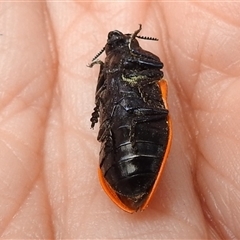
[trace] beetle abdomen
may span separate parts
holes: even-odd
[[[110,186],[115,191],[122,202],[133,209],[137,211],[140,206],[141,206],[151,190],[156,179],[156,174],[155,169],[157,168],[159,169],[158,159],[152,157],[140,156],[135,156],[131,158],[121,161],[109,168],[105,174],[105,178]]]
[[[168,137],[168,128],[166,120],[167,115],[161,117],[162,121],[147,122],[137,124],[136,127],[134,137],[134,144],[130,140],[130,132],[131,126],[126,124],[117,128],[112,128],[112,138],[102,144],[100,168],[105,179],[110,186],[116,193],[123,203],[137,211],[140,206],[142,206],[152,189],[162,163],[161,158],[162,160],[166,149],[166,145],[165,143]],[[123,122],[127,122],[127,119],[133,119],[126,114],[127,118],[122,119]],[[113,146],[109,144],[109,142],[113,142]],[[113,147],[109,148],[108,149],[108,145]],[[115,132],[114,129],[118,129]]]

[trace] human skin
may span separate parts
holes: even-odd
[[[240,219],[240,127],[240,60],[240,26],[239,3],[231,3],[169,2],[163,3],[147,1],[135,3],[62,1],[14,2],[0,3],[0,133],[0,239],[119,239],[240,239],[239,223]],[[95,65],[92,69],[85,67],[105,44],[108,32],[117,29],[125,33],[133,33],[139,26],[140,22],[143,27],[140,35],[160,38],[158,42],[138,40],[143,48],[159,56],[164,63],[164,72],[169,84],[169,109],[173,124],[173,141],[167,164],[155,194],[144,212],[129,214],[121,210],[110,201],[101,188],[97,178],[99,144],[96,139],[98,127],[91,131],[89,121],[94,105],[94,96],[99,67]],[[100,58],[104,61],[104,53]]]

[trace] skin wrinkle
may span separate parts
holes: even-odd
[[[216,209],[221,218],[224,219],[224,215],[221,212],[221,211],[218,206],[220,204],[217,204],[218,198],[216,202],[216,199],[212,193],[212,191],[208,188],[206,184],[205,185],[205,186],[208,190],[208,197],[212,198],[211,199],[211,204],[212,202],[215,207],[215,211]],[[216,172],[218,171],[210,164],[211,163],[207,161],[204,159],[208,159],[206,157],[202,157],[202,160],[205,160],[205,162],[212,170],[214,176],[214,172],[217,176],[221,176],[221,179],[224,179],[225,183],[227,178],[229,180],[229,179],[220,172]],[[209,207],[207,206],[208,212],[208,219],[210,215],[211,216],[210,218],[212,219],[211,222],[215,222],[214,226],[217,225],[222,222],[219,218],[219,215],[217,219],[213,217],[213,214],[211,212]],[[206,204],[208,203],[204,200],[200,201],[205,204],[203,205],[208,205]],[[228,181],[226,182],[232,183],[230,184],[234,186],[235,185],[231,182],[233,181]],[[200,196],[200,199],[205,199],[205,197],[204,196]],[[225,202],[223,198],[221,204]],[[224,232],[220,232],[222,233],[220,234],[224,236]],[[229,206],[229,204],[225,204],[225,206]],[[204,156],[203,153],[202,156]],[[228,198],[229,200],[229,197]],[[217,220],[214,220],[215,219]],[[216,227],[215,228],[216,230]]]
[[[54,104],[54,100],[58,94],[56,90],[57,85],[58,71],[58,63],[59,65],[56,45],[57,47],[56,40],[56,35],[54,29],[50,20],[51,18],[50,13],[48,9],[48,2],[44,6],[43,17],[44,15],[44,24],[47,35],[48,44],[50,51],[51,60],[53,73],[53,78],[50,85],[48,86],[52,88],[51,96],[49,96],[49,100],[46,113],[45,124],[45,131],[43,134],[42,148],[44,149],[45,148],[46,140],[46,133],[49,127],[49,123],[51,118],[51,109],[53,108]],[[44,170],[42,180],[44,189],[46,193],[45,203],[48,207],[49,211],[49,215],[48,216],[50,224],[49,228],[51,232],[50,235],[51,236],[55,239],[56,239],[56,230],[54,222],[54,213],[52,207],[51,201],[49,197],[49,194],[50,190],[48,186],[48,179],[46,179],[46,174]],[[46,156],[45,151],[43,151],[43,170],[45,167]]]
[[[163,27],[164,33],[165,34],[161,34],[163,40],[163,44],[164,52],[166,56],[167,62],[170,62],[167,67],[169,78],[171,80],[175,79],[178,80],[177,74],[175,70],[173,70],[177,68],[174,65],[174,61],[171,61],[168,59],[173,59],[174,60],[174,55],[171,50],[171,48],[169,42],[179,49],[182,54],[183,54],[182,48],[179,47],[176,42],[172,41],[169,35],[168,29]],[[188,127],[191,124],[187,124],[189,119],[189,115],[185,115],[184,113],[183,106],[178,106],[180,107],[181,117],[185,119],[182,124],[184,125],[184,129],[186,130],[188,129],[189,131],[187,131],[187,135],[190,136],[190,130]],[[186,94],[183,94],[184,90],[181,86],[180,82],[177,84],[173,82],[175,89],[176,87],[176,91],[175,93],[180,97],[178,98],[182,97],[185,101],[183,102],[187,103],[186,96]],[[196,146],[196,144],[192,140],[191,143],[191,145],[189,140],[189,142],[186,146]],[[162,18],[162,22],[166,22],[165,16],[163,10]],[[196,152],[192,151],[191,153],[193,157],[191,159],[195,159]],[[193,61],[195,60],[186,56],[186,58],[188,58]],[[171,106],[170,109],[171,111]],[[174,125],[173,128],[174,130]]]
[[[239,82],[239,78],[238,80],[237,77],[234,77],[234,79],[231,79],[230,76],[228,81],[228,79],[224,79],[222,80],[226,82],[226,83],[224,87],[225,87],[225,93],[228,93],[232,92],[232,89],[238,89],[234,86]],[[221,97],[222,103],[230,102],[229,101],[229,96],[226,94],[227,95],[223,95],[222,99]],[[229,108],[227,105],[227,109],[229,113],[234,113],[231,111],[233,111],[231,107]],[[233,103],[232,95],[230,95],[231,100],[231,104],[235,103],[235,100]],[[238,99],[236,100],[240,101],[239,95],[238,97],[237,95]],[[226,105],[222,105],[224,106],[224,111],[226,107]],[[219,102],[219,109],[221,105]]]
[[[57,66],[59,63],[58,58],[57,43],[56,38],[56,34],[55,29],[51,20],[51,13],[49,10],[49,5],[47,0],[46,3],[44,5],[44,9],[43,13],[44,19],[45,32],[47,33],[47,38],[49,45],[48,44],[50,51],[48,51],[52,54],[50,55],[52,59],[53,66]],[[54,69],[56,73],[58,72],[57,69]]]
[[[199,91],[195,94],[197,95],[193,103],[195,105],[194,112],[195,110],[196,119],[199,119],[200,116],[197,111],[204,112],[207,117],[211,112],[213,118],[215,114],[221,113],[221,111],[225,111],[222,104],[224,103],[223,98],[225,92],[226,94],[226,86],[230,84],[227,82],[221,78],[217,78],[217,80],[212,82],[212,80],[206,79],[206,82],[211,81],[211,86],[210,83],[207,90],[206,88],[205,92],[202,92],[202,95]],[[225,81],[226,83],[227,84],[222,83],[219,87],[219,81]],[[206,83],[202,81],[199,85],[202,85]],[[202,116],[201,120],[205,120]],[[207,112],[206,108],[210,109]],[[217,93],[216,89],[217,90],[219,91]],[[202,107],[201,104],[199,103],[202,103]],[[199,128],[199,123],[198,126]]]
[[[196,192],[199,196],[199,199],[202,207],[204,218],[205,216],[206,222],[206,228],[209,234],[208,239],[209,239],[211,235],[211,234],[209,233],[214,232],[214,235],[220,237],[221,234],[217,227],[217,222],[215,221],[211,212],[208,205],[207,204],[206,200],[200,191],[199,192],[200,187],[198,188],[196,188]],[[208,222],[209,226],[207,226],[207,224]],[[195,183],[198,184],[198,182]],[[209,230],[210,228],[210,232]],[[214,237],[213,239],[215,239]]]
[[[2,130],[1,132],[4,133],[5,138],[7,134],[7,139],[9,140],[9,139],[18,144],[18,149],[20,146],[21,150],[24,145],[25,149],[29,149],[31,151],[31,155],[34,155],[32,156],[37,157],[38,153],[39,152],[35,152],[34,149],[31,149],[28,143],[23,142],[20,138],[17,137],[17,135],[13,135],[12,132]],[[26,167],[24,167],[23,160],[19,155],[10,144],[8,144],[9,141],[8,142],[3,139],[1,139],[2,143],[4,143],[6,147],[10,150],[11,150],[11,152],[15,157],[18,161],[24,168],[26,171]],[[30,174],[26,174],[25,176],[29,175]],[[32,180],[34,179],[28,178]],[[1,135],[3,136],[2,133]],[[28,172],[27,170],[26,172]]]
[[[232,230],[228,228],[226,224],[221,224],[221,225],[225,230],[225,232],[227,232],[226,236],[231,239],[237,239],[237,236],[231,231]]]
[[[28,187],[28,191],[25,191],[26,195],[25,193],[23,197],[22,195],[22,198],[20,202],[18,197],[17,201],[14,197],[15,202],[19,202],[17,203],[19,204],[14,204],[15,208],[13,209],[12,210],[8,216],[8,218],[4,217],[4,224],[5,225],[1,226],[2,231],[0,231],[0,235],[2,236],[3,235],[5,231],[11,223],[11,221],[14,217],[14,216],[18,214],[19,211],[24,204],[24,203],[28,197],[31,193],[31,191],[34,187],[34,185],[38,179],[39,175],[38,173],[35,178],[36,179],[31,179],[32,181],[30,185]],[[11,150],[11,147],[5,142],[1,139],[1,140],[5,145],[7,148]],[[17,154],[14,155],[18,158]],[[23,166],[25,164],[20,164]],[[20,162],[22,163],[22,161],[18,161]],[[40,170],[39,172],[41,172]],[[24,168],[25,170],[25,167]]]
[[[17,206],[16,204],[14,209],[12,209],[12,214],[8,216],[8,219],[5,218],[4,224],[4,228],[2,224],[3,229],[6,229],[9,225],[14,216],[15,215],[19,212],[18,211],[17,209],[21,209],[20,208],[23,204],[24,203],[26,198],[28,197],[30,192],[31,192],[32,186],[34,185],[35,181],[32,181],[31,186],[31,188],[29,185],[29,191],[25,191],[26,194],[22,195],[21,200],[20,202],[18,198],[18,204]],[[20,94],[23,90],[27,89],[26,88],[29,84],[22,86],[22,88],[20,88],[20,92],[18,88],[18,94]],[[38,175],[36,175],[36,180],[38,177]],[[13,95],[15,94],[16,96],[16,91]],[[16,154],[15,155],[16,157]],[[4,233],[4,230],[3,231]]]
[[[49,212],[49,222],[48,220],[50,227],[49,225],[49,229],[51,230],[50,237],[51,235],[51,239],[56,239],[56,235],[55,230],[54,221],[52,208],[49,197],[47,194],[45,198],[45,203],[47,208]],[[42,180],[43,184],[43,188],[44,188],[42,192],[48,192],[48,190],[45,179],[43,176]],[[43,233],[42,235],[44,235]]]
[[[33,180],[29,175],[28,173],[27,175],[28,170],[27,172],[26,167],[23,162],[23,159],[20,157],[19,156],[14,150],[11,146],[11,145],[7,143],[7,142],[2,139],[0,139],[1,142],[4,143],[4,144],[13,154],[20,164],[21,164],[22,168],[26,174],[27,177],[29,177],[29,180]],[[8,138],[9,137],[13,135],[8,134]],[[21,145],[25,146],[26,148],[26,145],[22,143]],[[19,140],[18,143],[21,143]],[[15,137],[12,138],[15,139]]]
[[[183,111],[184,105],[182,105],[181,112],[182,113],[181,115],[184,120],[183,121],[182,125],[184,125],[184,129],[188,129],[188,135],[190,135],[191,130],[196,128],[196,122],[192,119],[194,119],[194,116],[191,112],[184,110]],[[174,85],[177,91],[176,90],[176,95],[177,93],[180,99],[181,97],[183,101],[184,99],[185,107],[186,108],[188,109],[190,105],[189,104],[191,97],[186,97],[188,96],[184,90],[181,83],[178,81],[179,84],[176,84]],[[191,57],[186,55],[183,50],[180,46],[178,46],[177,42],[173,41],[170,43],[175,47],[179,49],[182,55],[186,57],[186,59],[190,60],[193,62],[197,61],[195,59]],[[189,145],[193,146],[197,146],[196,141],[195,142],[192,138],[191,140],[191,144],[188,144],[189,147]],[[174,55],[170,52],[172,51],[168,51],[168,52],[170,56],[169,58],[174,59]],[[192,124],[190,124],[188,123],[193,121],[192,120],[195,122],[195,127],[192,127],[192,129],[191,128]],[[193,85],[197,85],[196,80],[194,82],[195,84]],[[187,115],[183,113],[188,112],[189,114]],[[194,157],[197,154],[193,153],[192,153]],[[173,70],[177,68],[173,66]],[[176,79],[178,80],[179,78],[177,77]],[[193,78],[196,79],[198,78],[196,77]],[[172,74],[172,75],[176,75],[177,74]],[[173,64],[171,61],[171,65]],[[170,77],[170,79],[174,79],[172,78]],[[170,75],[171,77],[171,74],[169,74]]]
[[[204,208],[205,208],[206,205],[208,210],[208,214],[206,215],[205,215],[215,230],[216,230],[216,226],[218,225],[218,221],[216,220],[217,221],[213,220],[215,219],[213,214],[209,207],[208,208],[207,203],[205,200],[202,199],[205,199],[203,191],[201,194],[200,194],[198,189],[201,189],[201,187],[198,188],[199,185],[198,181],[199,177],[198,175],[196,178],[196,192],[198,195],[200,200],[201,200],[203,212],[205,212]],[[201,159],[202,160],[211,168],[213,173],[215,172],[219,177],[219,173],[222,178],[226,180],[226,176],[223,175],[215,169],[213,165],[208,161],[206,160],[209,158],[204,156],[204,151],[200,151],[200,149],[199,148],[199,153],[200,153],[202,157]],[[208,190],[208,195],[210,195],[213,202],[213,198],[215,200],[214,196],[213,195],[211,190]],[[216,206],[215,210],[217,208],[218,210],[216,200],[214,205]],[[224,235],[223,231],[222,233],[218,235]],[[201,160],[201,162],[201,165],[204,164]],[[197,166],[199,165],[198,163]],[[213,224],[214,221],[215,223]],[[205,190],[204,192],[206,192]],[[196,168],[197,170],[197,167]],[[207,188],[207,185],[206,186]]]
[[[160,34],[163,51],[162,51],[165,57],[165,62],[167,62],[168,64],[167,69],[170,79],[175,79],[176,73],[174,69],[175,69],[173,65],[174,63],[173,64],[169,64],[170,63],[173,56],[173,52],[172,54],[171,49],[169,42],[171,41],[170,35],[169,37],[169,32],[167,28],[164,24],[160,25],[159,24],[158,31],[159,32],[163,34]],[[161,22],[166,22],[164,11],[165,10],[162,10],[161,18]]]
[[[21,200],[18,205],[15,205],[15,207],[12,212],[12,214],[8,217],[8,221],[5,217],[5,224],[3,228],[2,226],[2,230],[1,235],[5,232],[5,229],[7,229],[9,225],[11,220],[13,219],[16,214],[17,216],[17,209],[20,209],[28,197],[31,192],[31,189],[33,189],[34,185],[36,182],[40,174],[36,174],[34,179],[28,178],[31,179],[31,183],[28,187],[28,190],[30,191],[25,191],[26,194],[23,194],[25,195],[21,197]],[[17,153],[16,154],[12,146],[2,139],[1,140],[10,151],[11,149],[11,151],[19,161],[18,161],[21,165],[25,172],[28,172],[24,166],[22,158],[21,159]],[[22,142],[20,137],[18,137],[17,131],[15,135],[13,135],[13,132],[10,132],[5,130],[4,133],[8,135],[8,142],[10,136],[20,144],[26,147],[30,147],[28,146],[30,145],[25,142]],[[20,93],[24,91],[32,82],[27,83],[24,88],[23,86],[18,93],[20,96]],[[18,112],[15,112],[15,115],[19,113],[25,109],[26,109],[27,104],[22,104],[26,107],[18,110]],[[29,174],[25,174],[26,177],[30,177],[30,175]],[[3,125],[5,121],[2,121],[2,123]],[[41,169],[39,169],[39,173],[41,172]],[[9,120],[9,115],[8,118],[7,120]],[[11,100],[9,103],[10,104]]]
[[[227,142],[227,140],[231,141],[229,140],[233,139],[224,133],[222,134],[225,134],[225,137],[221,139],[226,139],[225,142]],[[234,183],[234,177],[233,177],[230,182],[231,182],[232,186],[233,184],[235,188],[238,189],[238,185],[232,183]],[[226,147],[226,152],[228,151],[232,151],[231,150],[227,145]],[[218,170],[220,173],[220,168]],[[208,158],[210,157],[206,158],[206,159],[210,159]],[[232,166],[233,168],[234,170],[234,166]],[[223,174],[222,177],[224,177]],[[227,154],[226,157],[227,159]],[[212,167],[213,169],[213,166]]]
[[[57,96],[60,95],[59,112],[59,118],[58,118],[60,122],[59,126],[59,130],[60,128],[62,133],[61,138],[63,141],[61,145],[63,148],[62,147],[63,155],[63,159],[67,159],[68,149],[68,137],[70,131],[71,133],[71,129],[68,129],[68,127],[73,125],[69,125],[66,121],[65,113],[67,112],[67,117],[69,114],[69,109],[71,113],[72,112],[72,108],[70,106],[68,107],[65,106],[64,97],[63,98],[64,93],[57,94]],[[63,206],[61,209],[61,216],[58,216],[62,218],[61,225],[66,227],[68,230],[68,213],[67,215],[68,209],[68,198],[69,194],[68,185],[68,175],[69,169],[65,167],[64,170],[64,174],[61,175],[62,177],[60,181],[62,182],[62,186],[65,188],[61,188],[61,194],[64,194],[61,196],[63,199]],[[53,234],[55,235],[57,239],[60,238],[67,238],[67,232],[63,232],[61,235],[57,235],[57,232]],[[58,88],[61,92],[62,87],[65,83],[60,81],[61,82],[56,83],[56,88]],[[57,226],[53,225],[54,232],[55,232]],[[54,215],[55,210],[51,209]],[[52,98],[54,99],[57,97],[55,96]],[[60,58],[61,60],[61,56],[57,56]],[[56,95],[56,91],[54,91],[55,95]],[[53,217],[57,217],[56,215]],[[47,191],[50,192],[50,190]]]
[[[208,13],[209,14],[211,18],[215,19],[216,18],[222,21],[223,21],[224,18],[224,23],[225,23],[234,27],[239,27],[239,23],[237,19],[235,22],[230,20],[228,15],[226,14],[222,14],[218,12],[217,15],[215,12],[216,8],[214,8],[214,12],[212,7],[210,8],[206,7],[207,5],[203,3],[197,2],[192,2],[192,4],[193,4],[203,11],[204,13]],[[238,7],[237,4],[236,7]],[[216,3],[218,4],[217,1]]]
[[[210,66],[211,61],[209,64],[205,63],[204,62],[202,58],[201,66],[203,66],[198,68],[201,69],[203,67],[207,67],[205,68],[209,67],[210,69],[214,69],[216,71],[225,75],[229,75],[229,73],[224,71],[225,70],[227,70],[225,69],[229,67],[227,67],[224,69],[221,68],[217,69],[214,65],[214,68],[211,64]],[[185,59],[193,62],[199,62],[199,60],[196,60],[196,59],[192,57],[187,55],[186,52],[184,52],[182,48],[180,48],[176,42],[173,42],[171,43],[175,45],[173,46],[180,50],[182,55],[183,55]],[[195,75],[194,76],[195,80],[199,74]],[[186,95],[187,94],[183,94],[184,98]],[[195,83],[197,81],[196,79]],[[236,76],[235,74],[234,76]]]
[[[207,187],[206,191],[208,192],[208,198],[211,198],[211,204],[215,206],[215,210],[217,210],[217,211],[220,216],[220,217],[224,217],[223,216],[221,212],[218,207],[218,204],[216,203],[216,199],[213,195],[212,192],[209,187],[205,184],[206,189]],[[208,163],[210,162],[207,162],[209,167],[214,170],[214,171],[213,176],[214,174],[215,172],[216,174],[216,172],[213,167],[213,166]],[[215,220],[214,220],[216,224],[217,224],[217,223],[219,219],[219,218]],[[210,215],[213,217],[212,213],[211,215],[210,213],[212,212],[209,210],[209,215]],[[209,209],[211,209],[209,207],[208,205],[208,209]],[[204,198],[205,200],[207,199],[205,198]],[[206,205],[206,200],[205,203]],[[217,175],[219,175],[218,173]],[[213,219],[215,218],[213,218],[211,218]]]
[[[48,203],[51,213],[50,215],[52,220],[52,224],[51,228],[52,234],[54,237],[54,239],[58,239],[63,237],[64,233],[60,234],[57,233],[57,226],[55,222],[54,224],[54,219],[59,217],[62,219],[67,219],[66,218],[66,214],[63,218],[62,213],[61,216],[58,216],[58,210],[53,209],[53,205],[56,199],[51,199],[51,194],[50,196],[51,190],[51,189],[49,185],[48,184],[49,180],[47,175],[45,172],[43,179],[44,185],[46,190]],[[64,132],[65,132],[61,126],[64,126],[63,121],[62,114],[62,110],[60,106],[60,112],[59,116],[61,116],[58,118],[60,122],[59,127],[60,130],[61,128],[62,135],[60,136],[64,136],[60,139],[62,140],[65,135]],[[62,143],[61,146],[64,146],[64,150],[62,147],[62,155],[66,160],[66,147],[65,149],[66,144]],[[49,120],[46,127],[46,132],[49,126],[50,128],[51,117],[52,116],[49,116]],[[66,182],[62,179],[59,181],[63,182],[63,185],[65,185],[64,182]],[[67,174],[62,174],[61,177],[66,176],[67,178]],[[61,222],[61,224],[66,226],[66,224],[62,222],[63,220]],[[53,99],[55,98],[54,95],[56,94],[53,94]],[[51,105],[53,105],[53,100],[52,103]],[[61,106],[61,103],[58,105]],[[45,155],[44,159],[45,161],[45,157],[46,157]],[[62,204],[65,206],[67,205]]]
[[[23,197],[22,195],[21,200],[18,205],[15,205],[14,211],[8,219],[9,219],[7,222],[5,217],[5,224],[3,228],[2,226],[3,231],[2,229],[1,236],[7,228],[10,223],[10,221],[15,217],[13,216],[17,215],[17,210],[15,209],[20,209],[28,197],[34,187],[34,185],[38,179],[42,168],[40,168],[38,172],[40,173],[36,174],[34,178],[29,178],[29,179],[31,183],[28,187],[28,191],[24,191],[26,192]],[[25,164],[23,164],[23,159],[19,157],[19,156],[7,142],[2,139],[1,140],[5,145],[14,155],[19,161],[18,161],[21,165],[22,166],[21,168],[28,174],[25,174],[25,177],[29,177],[31,176],[27,173],[30,172],[26,170]],[[5,134],[8,133],[8,139],[9,141],[9,137],[12,136],[12,135],[13,134],[9,135],[10,133],[9,132],[5,132]],[[18,144],[22,142],[18,140],[17,140]],[[22,143],[25,147],[26,147],[26,144]],[[15,135],[13,138],[16,139]],[[18,200],[19,202],[19,197]]]
[[[172,40],[171,41],[171,45],[172,44],[179,49],[182,55],[184,55],[184,53],[182,48],[174,41],[170,38],[169,33],[167,30],[167,28],[164,28],[165,31],[163,35],[168,37],[165,37],[164,40],[166,40],[162,42],[166,43],[162,46],[164,46],[164,52],[167,53],[167,59],[174,59],[174,54],[172,53],[170,45],[168,44],[169,40],[168,39]],[[175,93],[179,95],[179,99],[181,96],[185,101],[186,104],[188,101],[188,99],[186,99],[186,95],[184,92],[184,88],[180,87],[183,86],[179,83],[179,84],[176,84],[174,85],[177,91]],[[170,70],[172,71],[168,71],[168,72],[170,79],[174,79],[174,76],[178,76],[177,75],[174,70],[177,67],[174,67],[174,63],[172,61]],[[184,128],[187,129],[188,129],[188,124],[187,124],[189,116],[184,115],[183,113],[184,111],[182,106],[181,111],[181,116],[186,120],[182,122],[185,123],[186,123]],[[163,11],[162,17],[165,22],[166,22],[164,14],[164,12]],[[195,60],[191,58],[189,58],[191,57],[185,55],[188,58],[193,61]],[[176,77],[176,80],[179,82],[178,79],[178,77]],[[174,74],[170,74],[173,73],[174,71]],[[197,145],[195,144],[194,144],[195,146]],[[195,155],[194,153],[193,155]]]
[[[205,38],[204,36],[205,41],[203,42],[206,42],[206,38],[207,34],[204,34]],[[213,166],[212,167],[211,165],[212,169],[214,169]],[[191,98],[194,99],[194,96]],[[204,158],[202,159],[206,159],[208,158]],[[199,196],[200,197],[201,197],[200,193]],[[222,68],[221,71],[223,72]],[[208,164],[210,165],[209,161]],[[199,55],[202,56],[202,55],[203,54]],[[204,153],[202,152],[201,152],[202,154]],[[200,53],[202,52],[201,50]],[[197,122],[196,120],[194,121]],[[209,213],[210,215],[210,210]],[[208,27],[207,29],[209,29]],[[192,102],[194,102],[193,100]],[[196,117],[194,118],[196,119]],[[201,58],[201,57],[200,56],[200,58]],[[201,61],[200,60],[200,62],[201,62]],[[203,62],[203,61],[202,60],[202,62]],[[209,64],[208,63],[208,65],[209,65]],[[195,109],[195,111],[196,111],[196,110]],[[196,115],[195,114],[195,116],[196,116]],[[198,184],[197,183],[197,185],[198,185]],[[198,191],[197,190],[197,192],[198,192]],[[213,219],[213,218],[212,217],[212,219]]]
[[[217,221],[220,226],[225,230],[221,232],[223,233],[221,233],[223,237],[223,239],[228,238],[229,240],[229,238],[233,239],[237,239],[237,235],[236,237],[231,230],[230,231],[230,227],[229,229],[225,223],[224,225],[224,222],[219,219]]]
[[[31,76],[31,79],[33,78],[33,80],[28,80],[29,81],[25,82],[25,85],[21,85],[21,88],[20,85],[17,89],[15,88],[17,91],[11,93],[12,96],[16,98],[16,96],[20,96],[29,86],[33,84],[34,86],[34,83],[35,79],[40,78],[42,73],[40,72],[34,74],[36,75],[35,76]],[[9,98],[5,105],[5,107],[0,110],[5,110],[3,109],[10,105],[11,102],[12,104],[13,98]],[[22,97],[22,102],[24,102],[24,100]],[[23,109],[19,109],[20,112]],[[42,94],[41,92],[40,95]],[[16,111],[15,114],[17,113]],[[39,74],[40,73],[40,77]],[[30,77],[28,78],[30,79]],[[35,95],[34,97],[36,97]],[[26,105],[27,107],[27,104]]]
[[[175,217],[177,216],[173,214],[172,216],[175,220],[179,220],[176,222],[179,222],[179,225],[182,225],[183,221],[185,226],[186,226],[186,228],[193,230],[191,229],[195,229],[193,231],[196,235],[194,236],[198,236],[199,239],[205,239],[206,235],[207,234],[200,231],[202,231],[199,226],[198,226],[195,224],[191,224],[191,219],[190,221],[187,217],[185,218],[184,219],[179,216]],[[171,215],[172,214],[168,215],[171,216]]]
[[[7,114],[5,114],[5,118],[1,121],[1,125],[3,126],[13,119],[14,119],[15,116],[25,112],[26,111],[28,111],[30,107],[35,113],[34,114],[39,116],[38,121],[39,121],[39,125],[44,125],[45,119],[44,121],[44,117],[40,116],[38,107],[37,107],[35,103],[44,96],[45,92],[45,90],[43,90],[38,96],[34,95],[34,100],[31,100],[29,105],[29,100],[26,101],[20,94],[17,100],[17,104],[15,102],[13,103],[14,107],[13,106],[14,110],[13,111],[10,107],[11,111],[9,113],[7,107],[7,105],[5,106]],[[11,102],[10,100],[9,103],[9,104],[16,100],[17,99],[12,98]],[[24,91],[26,89],[22,88],[20,93]],[[19,103],[20,101],[21,103],[20,105]],[[26,85],[30,85],[30,82],[29,84]],[[15,107],[16,104],[17,106]],[[4,110],[3,108],[2,110]],[[16,135],[15,137],[17,137]],[[27,144],[26,142],[25,144]],[[32,82],[31,83],[32,85]]]
[[[197,69],[199,69],[200,70],[196,73],[199,73],[194,76],[194,79],[199,79],[202,62],[202,54],[207,37],[209,32],[209,28],[206,29],[208,29],[203,36],[202,41],[201,48],[198,52],[200,53],[199,58],[199,63]],[[197,124],[197,119],[195,114],[194,113],[194,108],[193,111],[191,118],[193,123],[192,126],[192,130],[194,133],[198,129]],[[189,96],[189,101],[192,106],[194,106],[193,104],[193,100],[195,96],[195,91],[192,91],[192,93],[190,97]],[[197,140],[198,139],[194,138],[194,146],[196,146],[196,151],[199,151],[198,144],[197,145]],[[196,89],[197,83],[198,85],[197,81],[194,81],[194,85],[193,89]],[[197,179],[196,180],[196,176],[194,173],[193,178],[194,183]],[[197,161],[197,158],[195,158],[195,161]],[[189,125],[191,126],[190,123]],[[195,191],[196,193],[196,188]],[[186,120],[187,122],[187,119]],[[196,153],[195,154],[196,156]]]
[[[185,100],[185,103],[189,103],[190,99],[190,98],[186,97],[188,96],[184,90],[184,89],[181,83],[180,84],[180,80],[179,77],[176,77],[176,81],[177,79],[178,84],[175,83],[175,87],[177,91],[176,92],[179,96],[179,98],[181,98]],[[195,62],[197,61],[193,58],[189,56],[185,55],[185,54],[182,48],[180,48],[176,42],[172,41],[171,44],[173,44],[173,47],[175,47],[180,50],[181,55],[183,55],[186,60],[190,60],[191,62]],[[174,59],[173,54],[171,54],[172,56],[170,58]],[[174,67],[173,65],[173,69],[175,69],[178,67]],[[195,79],[196,79],[196,75],[194,75],[194,79]],[[176,74],[172,74],[173,76],[178,75]],[[195,80],[195,84],[193,85],[196,85],[196,80]],[[172,78],[170,77],[170,79],[174,79]],[[173,62],[170,63],[173,64]],[[169,75],[171,75],[170,73]],[[193,84],[193,81],[192,82]]]
[[[214,111],[214,108],[212,112],[212,118],[211,116],[212,121],[208,120],[208,129],[211,129],[211,131],[213,134],[217,134],[219,132],[218,128],[222,125],[224,126],[229,119],[228,117],[227,119],[223,116],[221,114],[217,124],[215,123],[217,122],[212,120],[216,119],[216,114],[222,113],[221,112],[221,110],[216,107]],[[227,131],[223,129],[224,130],[220,133],[224,136],[222,136],[223,139],[227,139],[229,140],[233,138],[235,136],[231,134],[231,131],[229,135],[229,131]],[[201,112],[205,112],[202,110],[198,110],[198,113],[196,113],[196,117],[198,115],[201,115]],[[204,119],[203,117],[200,119]],[[218,105],[221,106],[221,105],[222,104]],[[199,119],[199,117],[196,118]],[[200,124],[199,128],[201,126]],[[227,150],[226,152],[228,152]],[[230,152],[230,149],[229,150]]]
[[[223,58],[219,60],[220,65],[216,63],[215,67],[209,64],[213,62],[211,62],[207,64],[203,62],[203,64],[207,65],[207,66],[211,67],[215,70],[220,72],[230,77],[231,76],[237,76],[238,72],[236,72],[237,68],[233,69],[229,69],[229,66],[232,65],[232,61],[231,63],[227,63],[230,61],[226,61],[225,58]],[[236,46],[236,45],[233,46],[229,45],[229,41],[231,41],[232,35],[231,37],[227,34],[229,33],[220,32],[222,33],[218,35],[221,40],[217,42],[218,49],[215,49],[214,52],[215,53],[217,54],[222,53],[223,56],[226,55],[226,51],[223,49],[230,49]],[[238,62],[238,58],[234,60]],[[235,52],[233,53],[232,51],[232,54],[235,54]],[[237,45],[237,47],[240,46],[240,45]],[[224,61],[224,65],[223,63]]]
[[[33,82],[29,81],[25,84],[27,85],[23,85],[17,89],[19,90],[18,91],[12,92],[6,96],[5,94],[5,100],[4,97],[2,100],[1,98],[1,103],[5,102],[5,104],[3,105],[1,104],[0,112],[1,110],[1,112],[5,110],[13,101],[14,99],[15,101],[14,97],[15,99],[17,95],[18,96]],[[8,97],[8,99],[7,96],[13,96],[12,97]],[[21,109],[18,110],[21,111]],[[1,122],[2,124],[2,121]]]
[[[236,59],[234,62],[230,63],[229,64],[229,65],[225,67],[225,71],[226,69],[228,71],[231,67],[235,65],[235,66],[239,66],[240,64],[240,60]],[[235,73],[232,75],[228,74],[232,77],[235,77],[236,75],[236,73]]]

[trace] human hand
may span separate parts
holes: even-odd
[[[0,125],[1,136],[0,151],[0,184],[1,238],[14,238],[61,239],[68,238],[83,239],[140,238],[153,239],[194,239],[239,238],[239,172],[240,121],[238,92],[240,88],[239,59],[240,54],[239,3],[166,3],[146,2],[140,3],[54,2],[48,1],[36,3],[2,3],[0,37],[1,44],[0,111],[1,120]],[[169,109],[173,124],[173,143],[167,164],[158,188],[147,209],[143,213],[128,214],[116,207],[105,195],[99,185],[97,177],[99,144],[96,139],[98,129],[90,130],[90,118],[94,103],[94,94],[99,68],[88,69],[86,65],[105,44],[108,32],[117,29],[124,33],[131,33],[137,29],[140,22],[143,27],[140,35],[158,37],[160,42],[139,41],[143,48],[159,56],[165,66],[163,70],[169,83]]]

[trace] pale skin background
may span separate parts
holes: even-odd
[[[65,2],[49,1],[8,3],[0,3],[0,118],[0,238],[49,239],[118,239],[240,239],[240,76],[240,3],[227,3],[171,2],[106,3],[71,1]],[[98,127],[90,131],[90,117],[94,104],[94,96],[99,66],[95,66],[91,69],[86,66],[106,42],[107,32],[117,29],[125,33],[131,33],[137,29],[140,23],[144,24],[140,35],[160,38],[159,42],[139,40],[142,47],[158,55],[165,64],[164,71],[169,83],[169,107],[173,123],[173,142],[167,165],[155,194],[146,210],[142,213],[130,214],[123,212],[111,202],[100,187],[97,176],[99,144],[96,139]]]

